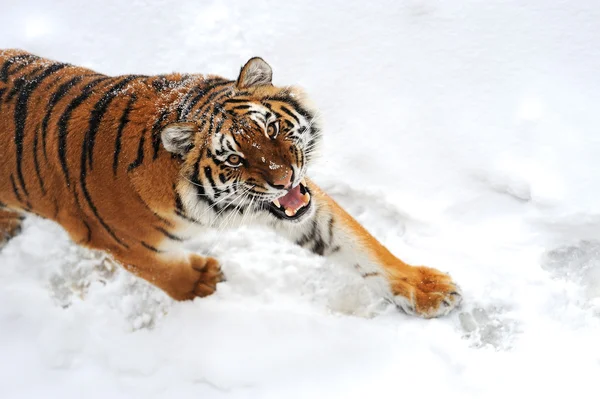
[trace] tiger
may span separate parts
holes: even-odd
[[[409,265],[396,257],[306,175],[323,138],[317,112],[303,90],[295,86],[274,86],[271,66],[260,57],[251,58],[241,69],[236,81],[213,75],[173,73],[153,76],[139,75],[109,76],[88,69],[39,57],[24,51],[11,49],[0,52],[0,245],[19,234],[25,215],[32,214],[57,222],[77,245],[103,251],[126,270],[160,288],[175,300],[188,300],[213,294],[225,277],[216,258],[185,250],[183,243],[226,222],[229,227],[253,224],[267,226],[297,245],[359,274],[376,295],[408,314],[428,318],[444,316],[461,304],[462,292],[449,275],[429,267]]]

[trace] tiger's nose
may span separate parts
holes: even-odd
[[[274,188],[281,189],[288,189],[288,190],[292,188],[293,172],[289,170],[283,175],[280,175],[274,178],[272,182],[270,183]]]

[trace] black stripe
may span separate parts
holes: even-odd
[[[202,225],[202,223],[192,218],[187,215],[183,206],[182,200],[177,192],[175,192],[175,208],[175,214],[185,220],[189,221],[189,222]],[[174,191],[175,191],[175,187],[174,186]]]
[[[225,141],[224,146],[228,151],[233,152],[234,150],[233,146],[231,145],[229,141]],[[224,137],[224,135],[221,136]]]
[[[38,133],[40,129],[39,123],[35,131],[33,143],[33,150],[32,148],[33,154],[34,166],[36,173],[40,186],[43,195],[47,194],[44,185],[43,178],[42,180],[40,169],[38,157],[38,143],[39,137]]]
[[[202,109],[208,105],[214,105],[214,107],[217,107],[216,101],[220,99],[221,98],[215,98],[218,96],[223,93],[230,91],[231,90],[230,86],[225,88],[214,92],[209,96],[208,96],[196,110],[192,119],[195,119]]]
[[[225,135],[221,135],[219,138],[219,143],[220,147],[224,147],[224,145]],[[221,155],[222,153],[223,152],[219,153],[219,151],[215,151],[217,155]]]
[[[16,159],[17,175],[25,196],[28,196],[28,193],[25,182],[22,169],[23,143],[25,131],[25,126],[28,113],[27,114],[28,101],[34,90],[41,84],[43,80],[67,66],[66,64],[54,64],[48,68],[41,74],[34,79],[27,82],[19,94],[15,107],[14,115],[15,131],[15,136],[14,140],[16,148]]]
[[[79,195],[77,191],[73,191],[73,199],[74,197],[76,207],[80,214],[80,215],[84,215],[84,213],[79,199]],[[78,218],[83,222],[87,230],[87,242],[91,241],[92,232],[89,223],[82,217]],[[57,203],[56,202],[56,198],[54,198],[55,204],[55,215],[58,215],[59,208]],[[80,241],[81,244],[84,241]]]
[[[206,88],[202,89],[200,86],[195,86],[186,94],[180,103],[178,107],[178,120],[185,120],[191,109],[207,92]],[[192,100],[188,102],[189,98],[197,91],[199,92]]]
[[[319,255],[324,255],[325,248],[325,244],[320,235],[318,235],[315,240],[315,243],[312,249],[313,252]]]
[[[15,75],[22,71],[24,69],[29,66],[31,66],[31,63],[27,62],[26,63],[22,63],[17,66],[16,68],[9,72],[9,74],[14,76]]]
[[[218,134],[220,132],[223,125],[225,121],[225,118],[221,117],[221,118],[217,124],[215,128],[214,134]]]
[[[161,216],[150,207],[140,196],[136,196],[137,200],[144,205],[144,207],[163,223],[168,226],[172,226],[174,225],[170,221],[166,219]]]
[[[153,210],[144,202],[144,203],[149,210],[152,211],[153,215],[166,225],[169,226],[173,226],[173,223],[169,220],[166,219]]]
[[[194,223],[198,224],[202,224],[200,222],[188,216],[180,211],[176,211],[175,214],[183,219],[188,220],[186,221]]]
[[[308,234],[304,234],[297,242],[296,240],[296,244],[302,247],[308,243],[310,241],[314,239],[317,233],[317,222],[313,220],[312,223],[312,228],[311,230]]]
[[[183,116],[184,119],[189,113],[207,93],[224,84],[228,84],[232,82],[224,82],[226,83],[221,83],[208,88],[204,91],[199,94],[193,99],[188,107],[188,112]],[[206,100],[201,103],[199,107],[196,111],[196,116],[198,111],[208,104],[220,94],[231,89],[227,86],[226,88],[216,91],[206,98]]]
[[[13,192],[19,202],[23,202],[21,197],[18,191],[13,175],[11,173],[10,178]]]
[[[47,106],[47,110],[42,123],[42,147],[44,156],[46,160],[48,160],[47,151],[47,136],[48,124],[52,113],[55,107],[60,100],[64,97],[67,92],[82,80],[82,76],[78,76],[71,79],[65,83],[60,86],[54,93],[51,98]]]
[[[146,130],[144,130],[139,141],[138,148],[137,157],[128,167],[127,171],[129,172],[142,165],[144,158],[144,146]]]
[[[229,129],[230,135],[230,136],[235,143],[238,147],[239,148],[241,148],[241,146],[236,137],[239,134],[234,131],[233,127]]]
[[[300,149],[296,146],[291,144],[290,148],[290,152],[293,156],[296,164],[299,168],[301,170],[303,166],[303,162],[302,153]]]
[[[151,83],[156,92],[161,92],[167,88],[169,84],[169,81],[167,80],[165,76],[158,75]]]
[[[69,172],[66,158],[67,144],[68,124],[71,118],[71,115],[75,109],[81,105],[87,98],[93,94],[92,89],[101,82],[111,78],[103,77],[92,81],[85,86],[82,90],[82,94],[71,101],[61,116],[58,122],[58,155],[66,182],[67,186],[70,186]]]
[[[40,58],[30,54],[22,54],[20,55],[14,56],[5,61],[0,70],[0,80],[6,83],[8,79],[9,69],[15,62],[20,61],[27,61],[22,63],[11,73],[15,73],[29,65],[29,61],[36,60]]]
[[[205,190],[204,185],[200,179],[199,160],[194,167],[193,175],[191,179],[197,192],[199,197],[198,199],[202,201],[206,202],[211,206],[215,206],[215,210],[218,211],[219,207],[216,205],[214,200],[207,195]],[[208,181],[212,181],[211,187],[215,189],[214,185],[214,181],[211,176]],[[203,171],[206,173],[206,170]]]
[[[333,243],[333,236],[334,218],[332,217],[331,216],[328,224],[329,226],[329,245],[330,247]]]
[[[93,170],[93,151],[95,143],[95,139],[104,115],[114,98],[120,94],[124,87],[132,81],[138,78],[138,76],[132,75],[126,77],[111,87],[98,101],[94,106],[90,116],[89,127],[85,137],[83,150],[86,154],[90,170]]]
[[[212,175],[212,170],[209,166],[205,166],[207,167],[204,167],[204,174],[207,179],[213,190],[216,190],[216,187],[215,182]]]
[[[212,111],[209,118],[208,137],[213,137],[214,120],[215,113],[214,111],[214,107],[213,109],[212,107],[213,113]],[[207,108],[207,111],[212,108]]]
[[[5,88],[1,88],[0,91],[0,108],[1,110],[2,102],[2,98],[7,89]]]
[[[370,273],[365,273],[360,275],[364,278],[375,277],[379,276],[379,273],[375,272],[368,272]],[[360,269],[360,265],[358,268]]]
[[[322,238],[318,227],[318,223],[313,219],[313,225],[311,231],[307,234],[303,235],[296,243],[298,245],[303,247],[312,241],[313,243],[311,250],[315,253],[322,256],[325,250],[325,244]]]
[[[264,128],[260,125],[253,119],[250,119],[249,122],[255,126],[257,130],[261,130],[261,132]]]
[[[175,204],[176,212],[180,212],[184,214],[185,214],[182,201],[180,195],[176,192],[176,188],[174,186],[173,189],[175,193]]]
[[[121,142],[122,136],[124,129],[129,121],[129,115],[133,107],[133,104],[137,101],[137,97],[134,95],[132,95],[125,109],[123,114],[120,119],[119,125],[115,142],[115,146],[113,164],[113,173],[116,177],[118,167],[119,159],[121,148]]]
[[[6,102],[13,100],[14,97],[22,91],[24,87],[28,84],[34,79],[34,75],[43,70],[48,68],[45,66],[39,66],[28,72],[25,75],[18,77],[13,80],[13,87],[9,92],[7,97]]]
[[[223,146],[227,151],[232,152],[234,151],[233,147],[229,141],[226,141]],[[223,151],[217,152],[219,151],[215,151],[215,153],[219,156],[221,156],[223,153]],[[226,137],[223,135],[221,135],[221,137]]]
[[[290,110],[286,107],[282,105],[280,107],[281,110],[296,120],[297,123],[300,124],[300,121],[298,117]]]
[[[248,115],[257,114],[264,117],[263,113],[261,111],[255,110],[251,110],[244,113],[244,115]]]
[[[305,162],[304,152],[302,151],[298,148],[297,151],[299,156],[298,157],[298,161],[297,159],[299,166],[300,164],[300,169],[304,166]]]
[[[247,99],[232,98],[224,101],[224,103],[246,103],[251,102],[249,101],[251,100]]]
[[[206,199],[206,194],[202,183],[199,179],[199,161],[197,161],[194,166],[194,167],[192,175],[191,180],[198,193],[202,199]]]
[[[206,116],[210,110],[210,108],[207,108],[203,114],[198,118],[196,119],[202,121],[198,129],[198,132],[202,132],[204,128],[206,125]]]
[[[170,112],[168,109],[164,109],[159,117],[154,123],[152,129],[152,138],[153,156],[153,160],[156,160],[158,157],[160,147],[161,139],[161,131],[164,126],[164,121],[166,121]]]
[[[300,103],[294,99],[288,96],[276,95],[277,96],[267,97],[263,100],[268,101],[277,101],[285,103],[293,108],[295,111],[308,120],[312,120],[312,115],[300,105]],[[284,106],[279,106],[283,108]]]
[[[215,163],[215,165],[219,166],[220,165],[224,163],[218,159],[214,156],[213,156],[212,152],[208,149],[207,149],[206,153],[209,158]]]
[[[174,241],[182,242],[184,239],[175,235],[172,234],[163,228],[161,227],[155,227],[156,231],[157,230],[170,239]]]
[[[21,78],[18,78],[12,81],[12,88],[8,91],[6,99],[3,101],[7,102],[12,101],[15,95],[20,92],[25,84],[25,79]]]
[[[303,234],[300,238],[300,239],[296,241],[296,245],[298,245],[302,247],[308,243],[314,235],[315,229],[317,224],[313,219],[312,223],[312,227],[311,231],[307,234]]]
[[[303,235],[300,239],[296,241],[296,244],[301,247],[302,247],[310,241],[310,237],[307,235]]]
[[[58,201],[56,198],[57,197],[52,197],[52,201],[54,208],[53,219],[54,217],[55,221],[58,215],[59,210]]]
[[[129,248],[129,246],[124,243],[118,238],[114,232],[106,223],[100,216],[98,210],[92,200],[87,188],[85,178],[86,180],[85,168],[82,168],[82,173],[80,177],[81,188],[87,203],[94,214],[102,226],[111,236],[114,240],[125,248]]]
[[[58,84],[64,80],[65,76],[58,76],[57,78],[48,83],[45,89],[46,92],[49,92],[54,90]],[[68,76],[73,76],[69,74]]]
[[[82,220],[83,223],[86,228],[87,232],[86,238],[85,242],[83,241],[80,242],[80,244],[88,243],[91,241],[92,235],[92,231],[89,224],[86,220]]]
[[[143,241],[140,241],[141,245],[153,252],[158,253],[162,253],[165,251],[162,251],[150,245]]]

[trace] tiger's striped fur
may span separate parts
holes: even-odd
[[[409,313],[430,317],[445,314],[460,303],[460,292],[448,276],[433,269],[409,266],[395,257],[304,175],[321,137],[314,114],[301,91],[293,87],[276,87],[271,84],[272,70],[260,57],[249,60],[235,81],[213,76],[177,74],[153,76],[132,75],[109,77],[81,67],[50,61],[19,50],[0,51],[0,190],[0,244],[18,232],[23,215],[29,212],[56,221],[81,245],[108,252],[128,270],[158,286],[174,298],[182,300],[211,294],[222,277],[217,259],[183,252],[179,244],[200,230],[224,224],[265,223],[313,252],[334,258],[359,271],[374,288]]]

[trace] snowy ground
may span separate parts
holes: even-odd
[[[600,362],[600,118],[600,8],[596,1],[538,0],[443,1],[437,0],[306,2],[256,1],[106,1],[102,2],[2,0],[0,47],[20,47],[41,55],[85,65],[106,73],[210,72],[234,77],[247,58],[259,54],[272,64],[276,84],[300,84],[313,96],[325,119],[325,145],[320,163],[310,174],[403,260],[437,267],[451,273],[465,291],[464,307],[445,318],[427,321],[408,317],[378,302],[355,276],[264,231],[243,230],[197,239],[190,247],[218,254],[229,280],[211,298],[175,304],[161,292],[115,268],[101,257],[73,246],[59,227],[43,220],[28,218],[24,232],[0,253],[0,397],[4,398],[259,398],[448,397],[596,397]]]

